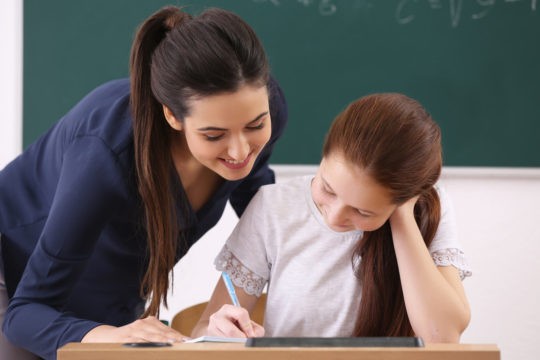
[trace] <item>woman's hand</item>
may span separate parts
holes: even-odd
[[[137,320],[125,326],[117,327],[106,325],[102,325],[95,328],[88,332],[80,342],[119,342],[123,343],[130,342],[181,342],[187,337],[164,324],[155,317],[151,316],[146,318]]]
[[[250,319],[248,311],[241,307],[225,304],[218,311],[210,316],[207,331],[208,335],[214,336],[235,337],[260,337],[264,336],[265,331],[263,327]]]

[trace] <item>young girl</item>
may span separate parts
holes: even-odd
[[[267,165],[273,146],[282,133],[288,116],[285,101],[276,82],[270,78],[267,58],[260,42],[251,28],[235,14],[212,8],[193,18],[176,7],[166,7],[149,17],[139,29],[132,47],[130,79],[112,81],[99,87],[88,95],[45,134],[0,172],[0,231],[1,235],[0,278],[0,358],[5,359],[36,358],[29,353],[54,360],[58,348],[69,342],[177,341],[184,337],[155,319],[161,302],[166,300],[170,272],[174,265],[201,236],[216,224],[228,200],[240,215],[259,187],[274,182],[274,175]]]
[[[436,184],[442,169],[440,128],[416,101],[399,94],[376,94],[357,100],[335,119],[327,136],[319,169],[315,177],[309,176],[261,188],[254,198],[215,261],[217,269],[227,272],[234,282],[241,307],[232,306],[223,282],[219,281],[205,311],[191,336],[206,334],[237,337],[253,336],[419,336],[428,342],[457,342],[469,321],[469,306],[460,280],[470,274],[457,238],[452,211],[447,194]],[[250,320],[248,315],[267,283],[268,291],[264,328]]]

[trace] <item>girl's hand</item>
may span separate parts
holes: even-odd
[[[214,336],[233,337],[260,337],[264,336],[265,331],[263,327],[250,319],[248,311],[241,307],[225,304],[218,311],[210,316],[207,331],[208,335]]]
[[[123,343],[132,342],[182,342],[186,337],[163,323],[153,316],[137,320],[127,325],[121,327],[117,327],[106,325],[102,325],[95,328],[88,332],[80,342],[119,342]]]
[[[396,208],[390,217],[390,223],[392,227],[397,223],[405,220],[410,219],[414,220],[414,207],[419,197],[419,195],[410,199]]]

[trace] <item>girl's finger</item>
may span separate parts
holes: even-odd
[[[265,332],[265,331],[264,327],[260,325],[253,321],[252,322],[252,326],[254,334],[253,338],[254,337],[260,337],[264,336]]]

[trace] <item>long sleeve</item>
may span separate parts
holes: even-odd
[[[25,348],[46,359],[55,359],[57,348],[69,342],[78,341],[91,329],[100,323],[78,318],[72,314],[64,311],[77,281],[83,272],[104,227],[125,195],[126,187],[118,169],[119,165],[115,156],[99,137],[88,136],[77,139],[64,152],[61,169],[51,208],[36,246],[31,256],[6,313],[3,329],[8,339],[15,344]],[[108,294],[96,294],[97,298]]]

